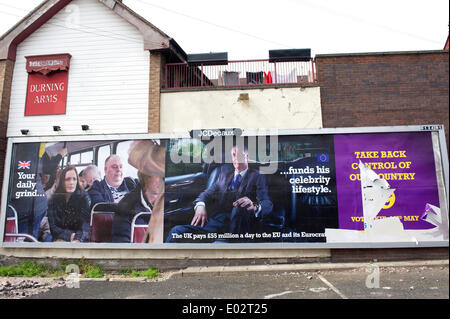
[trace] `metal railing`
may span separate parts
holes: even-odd
[[[229,61],[224,64],[209,64],[169,63],[165,65],[165,89],[196,88],[227,87],[240,87],[274,85],[301,84],[316,83],[315,63],[313,59],[306,61],[276,62],[271,62],[267,59],[263,60],[247,60]]]

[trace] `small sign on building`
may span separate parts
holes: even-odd
[[[34,56],[27,56],[26,69],[28,73],[28,77],[27,92],[25,110],[25,116],[40,115],[45,115],[66,114],[66,108],[68,81],[68,73],[71,55],[67,54],[58,54]]]

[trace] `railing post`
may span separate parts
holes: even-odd
[[[255,74],[250,74],[249,83],[242,82],[234,83],[220,81],[220,74],[217,66],[214,65],[208,69],[208,76],[205,72],[205,66],[209,64],[200,63],[193,65],[191,69],[187,63],[168,63],[163,66],[165,71],[164,78],[165,83],[164,85],[166,89],[187,87],[196,87],[201,88],[218,85],[223,86],[248,86],[258,84],[264,84],[265,82],[253,82],[256,72],[263,71],[267,68],[272,70],[272,83],[277,85],[307,81],[308,83],[316,83],[318,76],[316,73],[314,57],[309,59],[310,70],[308,70],[308,65],[307,61],[297,62],[297,64],[282,62],[278,66],[276,61],[271,62],[268,59],[264,60],[228,61],[229,66],[224,69],[233,72],[243,73],[245,81],[246,70]],[[262,65],[258,62],[263,61],[270,64],[268,66]],[[281,78],[278,82],[278,71],[281,71]],[[297,75],[297,79],[291,79],[293,74]],[[306,81],[303,77],[306,74],[309,77]],[[235,74],[231,73],[234,79]],[[199,82],[198,79],[199,75],[201,77]],[[299,71],[301,78],[297,74]],[[216,85],[214,81],[218,81]],[[236,62],[239,65],[235,66]]]
[[[311,69],[312,77],[312,83],[315,83],[316,82],[315,71],[315,66],[314,68],[315,64],[314,66],[315,63],[313,58],[311,58],[311,65],[312,71]]]
[[[201,87],[203,87],[203,62],[201,65],[201,75],[200,73],[201,77]]]
[[[276,61],[274,61],[274,74],[275,82],[273,83],[277,84],[277,74]]]

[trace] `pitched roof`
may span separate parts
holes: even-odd
[[[69,4],[72,0],[45,0],[3,35],[0,38],[0,60],[9,59],[14,61],[16,56],[16,49],[18,45],[62,9]],[[186,54],[182,48],[178,45],[174,39],[170,37],[125,5],[119,0],[96,0],[104,5],[131,24],[137,28],[142,35],[144,40],[144,49],[152,51],[164,51],[169,53],[173,56],[182,61],[186,61]]]

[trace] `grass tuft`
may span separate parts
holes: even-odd
[[[16,266],[4,266],[0,267],[0,277],[58,277],[66,274],[66,270],[69,272],[76,270],[85,278],[101,278],[105,276],[105,273],[99,265],[91,265],[85,258],[74,260],[63,260],[60,265],[60,269],[54,269],[42,264],[38,264],[34,261],[25,261]],[[151,279],[161,277],[161,270],[150,266],[147,270],[139,271],[131,269],[123,269],[117,270],[121,275],[133,277],[144,277]]]
[[[59,269],[53,269],[47,266],[42,264],[38,264],[34,261],[30,262],[31,261],[25,261],[16,266],[6,266],[0,267],[0,276],[3,277],[47,277],[52,277],[59,276],[63,275],[63,271]]]
[[[129,275],[132,277],[145,277],[149,279],[158,278],[156,277],[161,277],[161,272],[160,270],[153,267],[149,267],[147,270],[141,271],[132,270],[131,274]]]

